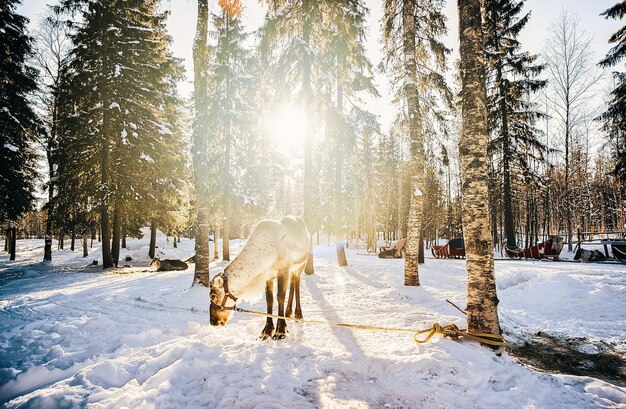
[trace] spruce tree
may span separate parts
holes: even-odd
[[[513,216],[512,179],[517,175],[524,176],[526,180],[537,179],[539,175],[533,175],[532,159],[543,161],[547,148],[539,139],[541,133],[536,127],[536,121],[543,116],[529,98],[536,92],[545,87],[546,81],[537,78],[546,67],[536,63],[537,56],[521,50],[521,45],[517,37],[529,20],[530,12],[520,16],[526,0],[487,0],[485,6],[485,21],[483,27],[487,69],[488,111],[491,137],[490,150],[495,162],[493,168],[500,177],[504,217],[504,226],[507,247],[511,249],[517,248]]]
[[[7,0],[0,5],[0,31],[2,39],[0,43],[0,200],[0,224],[16,220],[19,216],[31,208],[34,200],[33,196],[36,174],[36,162],[37,156],[32,146],[35,140],[42,131],[41,123],[28,99],[37,88],[37,71],[26,64],[32,53],[33,39],[26,33],[28,20],[14,11],[21,2],[17,0]]]
[[[118,262],[123,214],[131,215],[147,224],[153,222],[149,218],[162,213],[160,205],[169,201],[168,195],[178,195],[180,181],[170,176],[172,162],[184,167],[183,145],[171,122],[175,83],[181,74],[180,63],[172,57],[168,49],[171,40],[164,31],[167,14],[157,11],[157,0],[133,0],[120,2],[102,1],[91,2],[83,8],[83,19],[72,36],[74,47],[71,54],[66,82],[63,86],[63,114],[59,147],[59,196],[63,195],[65,203],[78,203],[91,213],[98,207],[102,234],[103,268],[110,267]],[[113,226],[109,225],[111,212],[113,216]],[[112,247],[110,241],[111,227],[113,235]],[[159,190],[159,184],[169,186]]]
[[[615,146],[614,151],[616,162],[614,173],[621,179],[623,184],[626,185],[626,71],[614,71],[613,75],[615,83],[615,87],[612,91],[610,100],[607,109],[600,117],[603,122],[603,130],[608,133],[610,140]],[[610,36],[609,43],[616,43],[616,45],[608,51],[604,59],[600,61],[599,65],[603,67],[613,67],[620,63],[626,56],[626,24]],[[606,18],[623,19],[626,14],[626,3],[622,1],[601,13]]]
[[[242,143],[248,129],[246,125],[252,116],[249,102],[245,98],[252,83],[250,73],[250,64],[249,51],[242,46],[247,37],[241,23],[241,6],[239,1],[221,1],[221,14],[212,16],[215,30],[212,34],[217,40],[216,45],[210,50],[211,56],[209,64],[209,97],[210,101],[209,118],[210,127],[213,131],[211,149],[223,155],[220,168],[223,223],[223,260],[230,260],[229,242],[233,209],[238,207],[237,199],[238,173],[233,169],[241,169],[241,166],[233,166],[239,162],[239,158],[242,154]]]

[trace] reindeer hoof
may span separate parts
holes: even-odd
[[[288,312],[284,315],[288,318],[293,318],[293,313],[290,311]]]
[[[303,320],[303,315],[301,311],[296,311],[295,314],[295,319],[299,320]]]
[[[272,327],[265,327],[262,332],[260,339],[264,341],[268,339],[268,338],[272,338],[274,335],[274,328]]]
[[[274,334],[272,338],[274,340],[281,340],[286,338],[286,334],[284,333],[278,333],[278,332]]]

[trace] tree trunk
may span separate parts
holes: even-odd
[[[75,241],[76,237],[75,228],[72,228],[71,235],[71,251],[73,252],[75,249]]]
[[[336,143],[335,150],[335,189],[334,196],[335,196],[334,223],[338,266],[343,267],[348,265],[343,240],[343,208],[342,185],[343,155],[342,155],[343,127],[338,122],[335,132]],[[341,84],[337,84],[337,109],[340,115],[343,116],[343,92]]]
[[[88,257],[88,236],[89,236],[86,231],[85,231],[82,236],[83,258]]]
[[[208,0],[198,0],[198,6],[196,34],[193,46],[194,80],[194,113],[193,136],[193,153],[194,181],[196,196],[196,215],[195,270],[193,284],[208,287],[210,282],[209,271],[209,233],[210,226],[209,222],[210,208],[208,181],[207,144],[208,126],[208,75],[207,68]]]
[[[121,247],[123,248],[127,248],[126,235],[127,237],[126,227],[126,223],[123,223],[122,226]]]
[[[214,231],[214,259],[219,259],[219,248],[218,244],[219,240],[219,227],[216,227]]]
[[[573,248],[572,245],[573,231],[570,199],[569,198],[570,161],[570,141],[571,135],[570,126],[570,108],[569,99],[566,97],[565,137],[565,188],[564,196],[565,213],[567,232],[568,251],[572,252]]]
[[[54,193],[53,186],[53,164],[51,158],[50,151],[50,147],[49,145],[47,154],[49,167],[50,167],[49,174],[50,179],[48,189],[48,206],[47,211],[46,226],[44,246],[44,261],[52,261],[52,244],[53,228],[52,224],[53,208],[53,197]]]
[[[150,259],[154,259],[155,257],[156,251],[155,253],[156,246],[157,224],[155,220],[152,220],[151,225],[150,239],[149,250],[149,254],[148,254]]]
[[[484,176],[488,174],[487,151],[489,136],[487,120],[487,100],[485,80],[485,69],[481,33],[481,0],[458,0],[462,90],[462,133],[459,149],[461,160],[463,233],[465,244],[468,275],[467,306],[467,322],[469,331],[501,335],[497,309],[498,301],[496,291],[489,217],[488,184]]]
[[[312,155],[312,133],[311,124],[307,124],[305,128],[304,144],[304,220],[306,225],[310,232],[314,231],[313,216],[313,199],[314,181]],[[303,104],[306,109],[311,109],[312,104],[311,97],[311,57],[309,53],[304,53],[303,60],[303,85],[302,89],[303,95]],[[310,1],[316,0],[302,0],[302,8],[305,19],[303,26],[303,34],[302,38],[305,49],[309,49],[312,26],[310,15]],[[312,250],[308,256],[305,273],[310,275],[314,273],[314,266]]]
[[[16,258],[16,248],[17,232],[17,228],[14,224],[10,229],[10,237],[9,246],[10,260],[15,260]]]
[[[64,229],[61,229],[59,232],[59,238],[58,245],[58,249],[63,250],[64,248],[64,236],[65,234]]]
[[[112,248],[111,250],[113,262],[116,267],[118,267],[119,261],[120,250],[121,230],[121,212],[119,204],[116,202],[114,208],[113,228],[112,241]]]
[[[178,241],[176,235],[173,239],[173,247],[175,248],[179,247],[177,245]]]
[[[407,229],[405,251],[404,284],[408,286],[420,286],[418,269],[421,238],[423,206],[424,176],[424,149],[421,125],[421,115],[417,87],[417,70],[415,38],[416,33],[415,24],[415,0],[403,0],[403,51],[405,55],[405,74],[408,78],[405,82],[405,91],[409,122],[410,150],[410,158],[408,167],[410,180],[410,195],[409,214],[406,225]]]
[[[9,252],[10,244],[9,246],[10,241],[10,237],[11,233],[10,228],[6,228],[5,233],[5,237],[4,250],[5,252]]]

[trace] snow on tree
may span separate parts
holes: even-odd
[[[533,161],[543,162],[548,148],[539,139],[542,134],[536,127],[537,120],[543,117],[531,100],[533,94],[545,87],[547,81],[536,78],[546,67],[536,63],[537,56],[521,50],[521,45],[517,37],[529,21],[530,12],[519,17],[526,1],[502,0],[487,0],[485,6],[485,21],[483,25],[487,70],[488,111],[491,137],[490,152],[492,159],[491,169],[495,172],[495,178],[502,181],[495,186],[501,193],[504,218],[504,227],[507,248],[516,249],[517,245],[513,215],[513,186],[512,179],[519,175],[524,183],[537,184],[538,175],[533,172]]]
[[[394,102],[401,107],[397,116],[395,126],[406,131],[409,141],[408,177],[410,177],[410,195],[405,252],[405,285],[419,286],[418,261],[422,240],[421,233],[423,226],[423,196],[421,192],[425,192],[425,164],[426,160],[425,141],[436,130],[435,123],[443,123],[442,106],[452,106],[452,95],[448,88],[443,74],[446,68],[446,58],[449,52],[441,40],[446,32],[445,17],[442,11],[444,4],[441,0],[386,0],[384,6],[384,14],[382,23],[384,50],[382,66],[390,76],[391,85],[395,92]]]
[[[614,144],[613,150],[616,161],[614,172],[622,181],[626,185],[626,71],[614,71],[613,76],[615,83],[607,109],[600,117],[603,122],[603,130],[608,133],[610,139],[610,143]],[[616,43],[607,53],[605,57],[600,61],[599,65],[603,67],[613,67],[619,64],[626,56],[626,24],[610,36],[609,43]],[[613,6],[601,13],[606,18],[623,19],[626,14],[626,4],[622,1],[617,3]]]
[[[61,121],[59,140],[59,203],[72,213],[93,214],[98,209],[102,235],[103,268],[110,267],[118,262],[123,219],[136,220],[150,225],[156,217],[167,218],[169,214],[164,208],[178,208],[179,200],[174,199],[186,189],[186,182],[178,169],[185,166],[185,145],[171,120],[178,115],[172,111],[178,105],[175,83],[181,76],[180,62],[173,58],[169,50],[170,39],[165,30],[166,13],[157,12],[158,1],[150,0],[135,0],[119,4],[100,1],[90,2],[82,8],[83,20],[76,24],[76,32],[72,34],[73,47],[62,92],[63,115]],[[113,241],[109,248],[109,229],[113,232]],[[113,225],[108,221],[113,213]]]

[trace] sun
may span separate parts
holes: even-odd
[[[277,109],[266,124],[266,130],[272,139],[274,145],[278,151],[286,155],[290,155],[297,154],[303,150],[304,141],[308,123],[306,114],[302,108],[288,104],[284,104]]]

